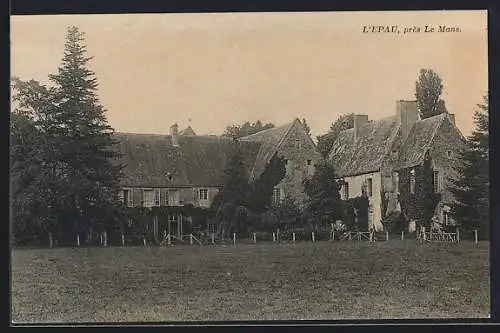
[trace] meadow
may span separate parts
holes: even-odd
[[[415,240],[392,240],[372,243],[355,241],[284,244],[273,243],[222,245],[182,245],[171,247],[94,247],[39,249],[13,249],[11,255],[12,323],[45,323],[183,321],[256,320],[297,320],[467,318],[489,318],[490,305],[489,242],[480,242],[478,248],[471,242],[417,244]]]

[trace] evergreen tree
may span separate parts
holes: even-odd
[[[224,171],[224,183],[223,187],[213,200],[211,208],[216,211],[221,223],[219,231],[223,237],[227,237],[230,229],[234,229],[237,224],[237,220],[238,216],[242,215],[242,209],[238,207],[247,207],[251,189],[248,181],[248,177],[239,142],[233,139]]]
[[[13,79],[15,93],[14,100],[19,104],[13,113],[30,115],[38,136],[34,145],[36,154],[31,154],[30,162],[39,167],[37,177],[31,180],[25,194],[36,199],[33,204],[36,209],[39,223],[43,230],[50,233],[59,233],[74,241],[75,233],[89,226],[104,229],[106,223],[112,221],[113,208],[116,204],[118,183],[121,166],[113,161],[118,155],[114,149],[113,130],[107,123],[105,112],[97,97],[97,83],[94,73],[86,67],[91,59],[87,57],[83,34],[75,27],[70,27],[67,32],[64,56],[56,74],[48,76],[54,87],[48,88],[33,80],[26,82],[17,79]],[[17,174],[22,172],[14,165],[23,155],[18,153],[14,158],[13,172]]]
[[[274,128],[274,124],[270,123],[263,124],[260,120],[255,121],[257,122],[252,123],[248,122],[248,121],[240,125],[235,125],[227,126],[222,136],[225,137],[235,139],[253,134],[269,128]]]
[[[453,217],[458,223],[461,229],[468,231],[479,229],[481,237],[485,238],[489,237],[489,139],[488,100],[485,95],[483,104],[479,104],[477,109],[474,114],[474,118],[475,128],[471,136],[468,137],[466,149],[461,152],[459,158],[461,164],[456,168],[459,176],[457,179],[451,179],[452,185],[450,189],[454,195],[455,199],[451,212]]]
[[[343,217],[343,203],[340,197],[340,183],[336,178],[334,167],[329,162],[321,162],[315,165],[316,170],[313,176],[310,178],[305,179],[304,184],[305,191],[308,196],[307,211],[312,221],[313,226],[325,226]]]
[[[113,130],[107,122],[104,108],[99,102],[97,95],[98,84],[94,73],[88,68],[88,64],[92,57],[86,57],[86,47],[84,43],[84,34],[76,27],[69,27],[67,33],[64,56],[57,73],[49,76],[50,80],[57,86],[56,95],[60,101],[57,106],[56,119],[59,125],[60,135],[65,139],[60,146],[61,160],[65,162],[70,170],[67,180],[66,210],[75,222],[91,223],[95,224],[98,230],[106,227],[100,223],[111,221],[108,214],[115,203],[121,166],[113,164],[112,160],[119,157],[113,146],[117,143],[113,138]],[[76,224],[72,229],[83,227]]]
[[[254,212],[262,213],[271,207],[271,204],[274,187],[284,178],[286,170],[284,160],[283,158],[275,154],[270,160],[261,176],[255,181],[249,200],[249,208]]]

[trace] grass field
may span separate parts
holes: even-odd
[[[255,320],[342,319],[366,319],[488,317],[490,309],[489,270],[489,244],[483,243],[476,249],[472,243],[417,245],[414,240],[369,243],[365,242],[327,242],[288,244],[269,244],[224,246],[131,247],[36,249],[18,249],[12,251],[12,319],[13,323],[81,322]]]

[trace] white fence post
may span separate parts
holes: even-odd
[[[193,245],[193,236],[191,232],[190,237],[190,245]]]
[[[211,237],[212,244],[216,243],[215,242],[215,234],[216,233],[212,232]]]
[[[389,234],[387,230],[386,232],[386,241],[390,240],[389,239]]]
[[[103,244],[103,235],[101,231],[100,236],[100,243],[102,247]]]
[[[52,248],[53,248],[54,244],[53,239],[52,232],[50,232],[48,233],[49,239],[49,247]]]
[[[422,230],[423,238],[424,242],[426,239],[426,234],[425,227],[422,227],[421,230]]]
[[[475,236],[474,234],[474,240],[476,247],[478,244],[478,231],[476,228],[474,231]]]
[[[104,231],[104,246],[107,247],[107,231]]]
[[[456,234],[457,242],[461,241],[460,240],[460,234],[458,226],[456,229]]]
[[[233,243],[235,246],[236,240],[236,233],[233,233]]]
[[[315,240],[315,235],[313,230],[312,235],[312,241],[314,244]]]
[[[124,248],[125,242],[125,240],[123,230],[121,233],[121,239],[122,245]]]
[[[146,248],[146,239],[147,238],[143,237],[143,244]]]
[[[295,232],[293,232],[292,235],[292,240],[294,244],[296,240]]]
[[[374,232],[370,231],[370,236],[369,234],[370,240],[370,242],[373,242],[373,233]]]
[[[274,243],[276,241],[276,237],[275,232],[272,233],[273,241]]]
[[[77,236],[77,246],[80,247],[80,237],[78,233]]]
[[[401,233],[401,240],[404,240],[404,230],[402,230]]]
[[[256,243],[256,234],[254,231],[253,236],[253,241],[255,245]]]

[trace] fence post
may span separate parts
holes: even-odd
[[[314,243],[315,242],[315,238],[314,231],[312,233],[312,242]]]
[[[80,238],[78,233],[77,236],[77,246],[80,247]]]
[[[373,242],[373,233],[371,230],[370,234],[369,238],[370,236],[370,242]]]
[[[49,239],[49,247],[52,248],[53,248],[54,242],[53,244],[53,239],[52,232],[50,232],[48,233]]]
[[[167,243],[169,247],[171,244],[171,237],[169,233],[167,236]]]
[[[292,240],[294,244],[296,240],[295,233],[294,231],[292,234]]]
[[[389,234],[387,230],[386,232],[386,241],[390,240],[389,239]]]
[[[121,238],[122,246],[126,245],[125,244],[124,234],[122,230],[121,234]]]
[[[193,245],[193,236],[191,232],[190,237],[190,245]]]
[[[103,235],[104,234],[100,233],[100,241],[101,247],[103,244]]]
[[[476,247],[478,244],[478,231],[476,228],[474,231],[475,236],[474,234],[474,240]]]
[[[456,229],[456,234],[457,242],[461,241],[460,240],[460,234],[458,226]]]
[[[143,244],[146,248],[147,245],[146,243],[146,239],[144,236],[143,239]]]
[[[275,232],[272,233],[273,241],[274,243],[276,240],[276,236]]]
[[[276,234],[276,241],[279,242],[279,235],[280,231],[278,227]]]
[[[421,228],[423,236],[423,239],[425,242],[426,238],[425,227],[423,227]]]
[[[104,246],[107,247],[107,231],[104,231]]]
[[[236,240],[236,234],[234,231],[233,236],[233,243],[235,246]]]
[[[402,230],[401,233],[401,240],[404,240],[404,230]]]
[[[257,233],[253,232],[253,241],[255,245],[256,243],[256,234]]]
[[[213,245],[215,242],[214,236],[215,234],[213,231],[211,234],[211,239]]]

